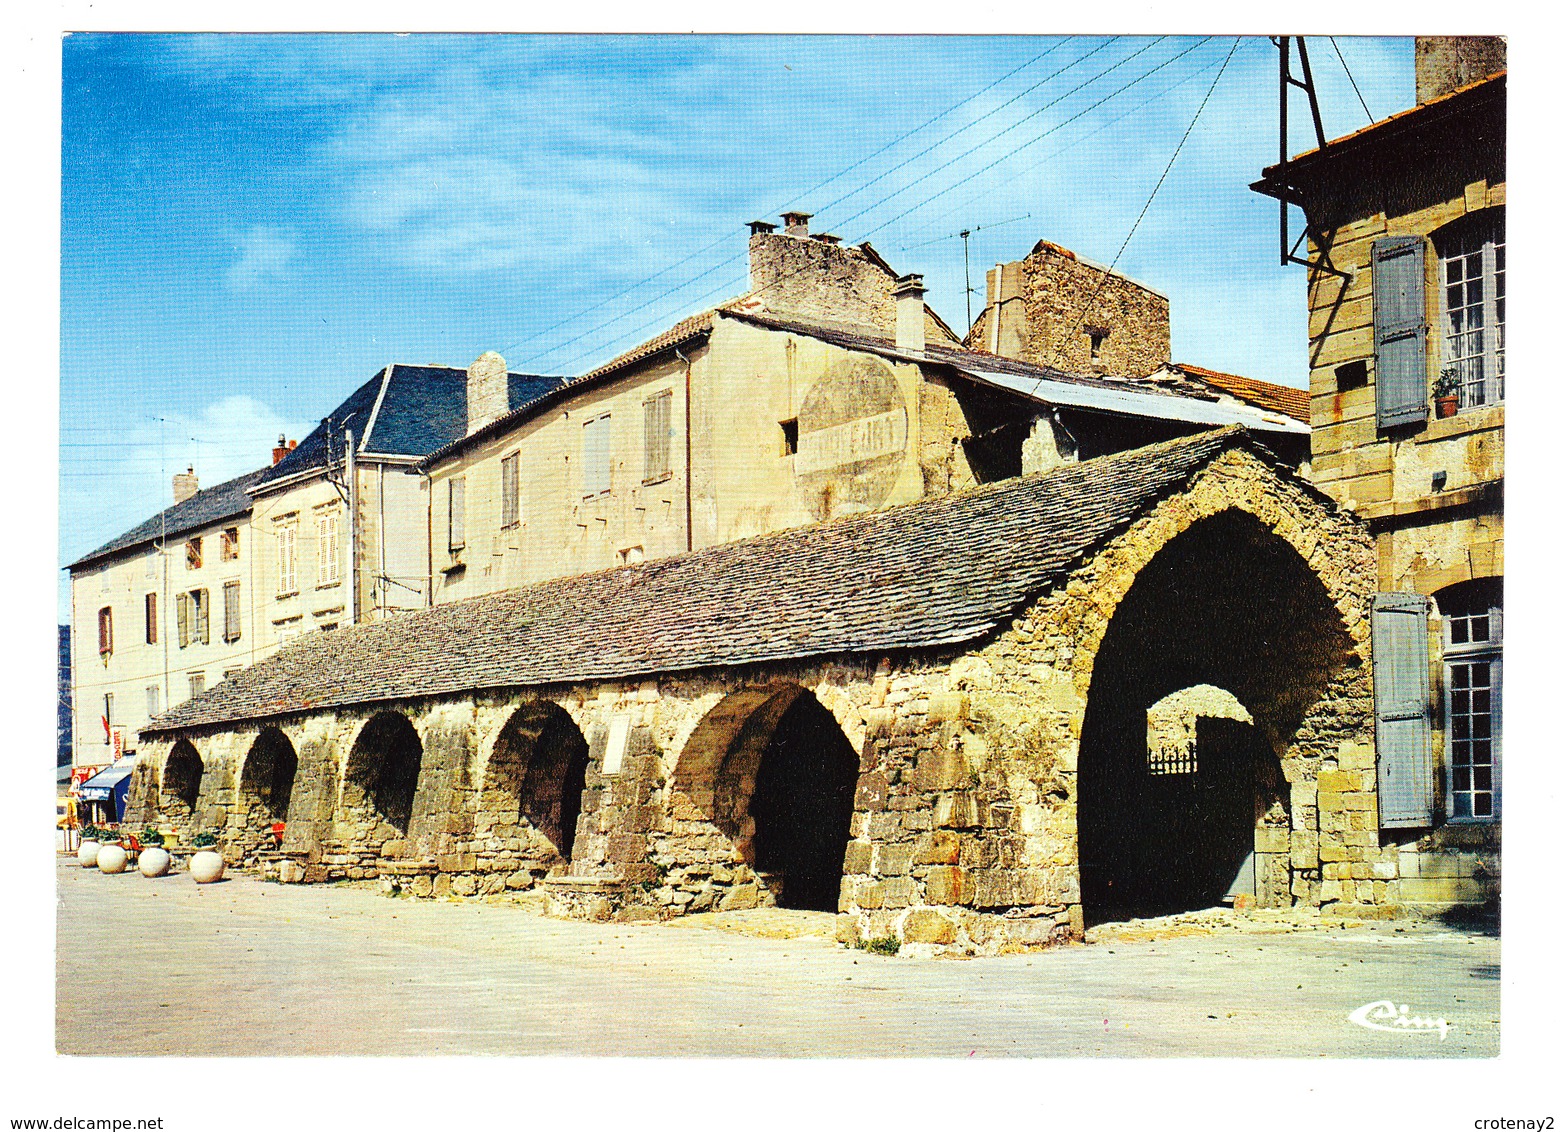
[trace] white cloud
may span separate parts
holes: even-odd
[[[235,241],[238,257],[225,272],[225,281],[231,290],[242,292],[252,291],[268,283],[281,281],[287,277],[289,266],[299,253],[297,237],[290,231],[261,226],[257,226],[242,234]]]

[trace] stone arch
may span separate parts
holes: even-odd
[[[177,825],[191,827],[190,832],[194,834],[205,768],[202,758],[191,741],[183,738],[175,743],[164,760],[159,777],[159,796],[160,812],[169,820]]]
[[[1075,661],[1091,664],[1078,755],[1078,840],[1084,910],[1088,920],[1185,910],[1214,905],[1243,881],[1245,868],[1254,869],[1254,897],[1265,906],[1291,903],[1290,783],[1308,777],[1298,745],[1305,730],[1334,738],[1369,726],[1349,687],[1365,683],[1364,653],[1343,609],[1360,614],[1364,596],[1342,581],[1332,593],[1329,574],[1302,553],[1285,524],[1269,524],[1251,508],[1233,505],[1187,508],[1166,539],[1154,543],[1096,631],[1096,647]],[[1161,764],[1148,753],[1149,710],[1176,710],[1181,700],[1195,730],[1192,760]],[[1340,716],[1305,729],[1306,718],[1323,712]],[[1218,711],[1195,710],[1204,696]]]
[[[810,691],[794,683],[736,691],[714,707],[695,729],[680,756],[673,779],[674,816],[698,817],[712,823],[732,841],[736,854],[755,871],[774,901],[782,906],[836,911],[858,775],[858,756],[837,720]]]
[[[287,822],[294,783],[298,770],[298,758],[293,743],[278,726],[267,726],[257,734],[243,757],[238,778],[238,807],[239,831],[247,854],[270,844],[273,824]]]
[[[496,734],[486,761],[474,824],[474,839],[491,859],[514,858],[514,864],[571,860],[589,762],[588,743],[574,719],[561,705],[543,699],[519,705]]]
[[[407,717],[398,711],[382,711],[370,717],[359,730],[344,766],[339,820],[348,826],[342,839],[357,849],[379,852],[387,843],[407,836],[413,821],[413,804],[421,768],[423,749],[419,735]]]

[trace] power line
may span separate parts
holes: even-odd
[[[866,237],[892,224],[963,184],[988,171],[1073,122],[1080,119],[1211,40],[1209,35],[1172,56],[1080,111],[969,175],[962,178],[910,208],[865,232]],[[841,223],[848,223],[867,214],[901,193],[971,155],[1020,124],[1064,100],[1147,50],[1165,37],[1161,37],[1083,82],[1069,92],[961,155],[922,175],[913,181],[850,217]],[[665,292],[614,318],[607,320],[595,329],[602,329],[628,315],[664,299],[744,257],[740,253],[704,271],[684,283]],[[660,317],[609,339],[608,344],[620,342],[664,321]],[[703,301],[738,284],[739,279],[708,291],[697,297],[694,304],[699,306]],[[596,352],[595,348],[572,356],[570,362]],[[776,279],[769,287],[784,282],[798,272]],[[571,341],[577,341],[588,335],[584,333]]]
[[[1092,305],[1112,272],[1151,206],[1210,99],[1239,45],[1240,38],[1236,36],[1223,62],[1174,151],[1113,259],[1106,268],[1070,330],[1056,342],[1044,364],[1051,365],[1063,344],[1075,335],[1090,312]],[[1034,381],[1033,391],[1042,380],[1041,376]]]
[[[1328,36],[1329,39],[1349,81],[1357,96],[1371,124],[1376,120],[1370,110],[1346,62],[1342,52],[1334,36]]]
[[[1067,44],[1076,37],[1067,35],[1062,40],[978,91],[953,105],[877,150],[791,198],[772,212],[777,213],[893,148],[1028,68]],[[587,315],[593,310],[606,305],[638,290],[644,285],[697,258],[724,242],[732,230],[680,260],[629,286],[597,304],[586,308],[538,332],[533,338],[541,338]],[[537,354],[517,364],[526,364],[546,354]],[[504,347],[503,353],[522,343],[518,342]]]

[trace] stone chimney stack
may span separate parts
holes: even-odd
[[[509,409],[507,366],[504,357],[493,351],[486,351],[467,368],[467,434],[471,435],[485,425],[506,414]]]
[[[892,292],[896,307],[895,344],[900,349],[922,353],[926,345],[926,327],[923,277],[919,274],[908,274],[898,278]]]
[[[801,212],[787,212],[782,214],[782,219],[784,223],[784,233],[789,236],[808,237],[808,222],[812,214]]]
[[[1416,101],[1420,105],[1506,69],[1506,38],[1496,36],[1417,36],[1415,40],[1415,73]]]
[[[186,473],[176,473],[173,477],[173,500],[176,505],[185,501],[199,492],[198,478],[194,472],[193,466],[188,466]]]

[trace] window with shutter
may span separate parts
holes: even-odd
[[[643,483],[650,484],[667,478],[671,475],[670,456],[670,435],[672,390],[665,390],[644,401],[644,450],[645,454]]]
[[[465,548],[465,477],[458,477],[448,481],[448,549],[453,552]]]
[[[512,453],[502,459],[501,465],[502,493],[502,528],[509,528],[519,525],[519,453]]]
[[[183,648],[188,646],[190,642],[191,623],[189,594],[181,592],[176,595],[176,614],[178,647]]]
[[[199,536],[186,541],[186,570],[194,570],[201,568],[203,563],[202,540]]]
[[[1372,280],[1377,426],[1382,429],[1427,420],[1429,400],[1428,376],[1426,372],[1424,238],[1410,236],[1383,238],[1374,242],[1372,257]]]
[[[158,640],[157,594],[149,592],[145,596],[144,602],[145,610],[145,643],[150,644],[156,644]]]
[[[99,652],[101,656],[112,655],[113,647],[112,609],[108,607],[99,609],[98,618]]]
[[[153,685],[145,688],[147,714],[149,719],[158,715],[160,702],[159,686]]]
[[[240,582],[232,581],[224,584],[223,590],[224,600],[224,642],[233,642],[239,640],[241,635],[240,596]]]
[[[201,695],[205,689],[205,680],[204,673],[189,674],[189,689],[191,698]]]
[[[1416,593],[1382,593],[1375,595],[1372,616],[1372,638],[1380,824],[1384,828],[1426,827],[1432,824],[1434,782],[1431,758],[1429,675],[1428,598]]]
[[[193,640],[202,644],[210,644],[209,625],[210,605],[208,591],[204,589],[191,591],[191,600],[194,617]]]
[[[297,593],[297,521],[288,521],[277,526],[276,531],[278,558],[278,595],[282,596]]]
[[[339,532],[340,528],[339,516],[336,507],[317,512],[317,586],[333,585],[341,581],[341,563]]]
[[[237,526],[223,529],[221,536],[220,558],[224,561],[230,561],[237,560],[239,556],[239,530]]]
[[[610,433],[611,415],[605,414],[584,424],[582,438],[582,493],[585,498],[608,492],[611,486],[610,452],[611,454]]]

